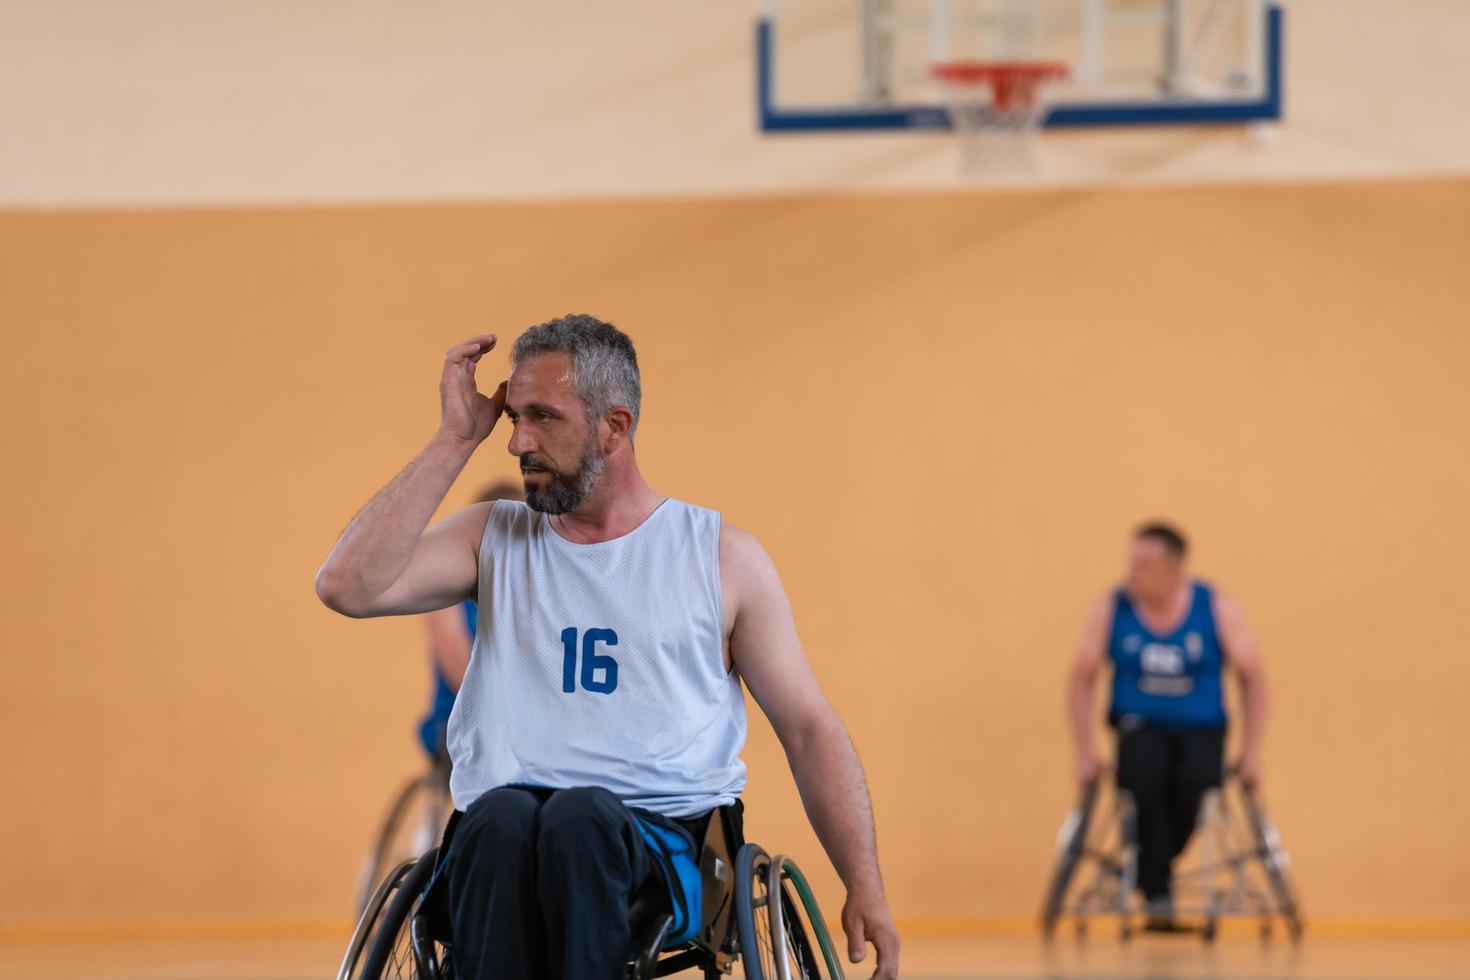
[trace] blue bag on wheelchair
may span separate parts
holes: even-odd
[[[665,946],[670,947],[687,942],[697,936],[701,924],[702,880],[696,845],[686,831],[666,823],[655,815],[634,811],[642,837],[659,867],[668,890],[674,920]]]

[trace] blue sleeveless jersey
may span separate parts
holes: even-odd
[[[422,720],[419,730],[420,744],[429,755],[436,756],[446,750],[446,730],[456,695],[435,659],[432,663],[433,679],[433,691],[429,714]],[[465,619],[468,634],[472,639],[477,629],[477,604],[472,600],[465,600],[461,606]]]
[[[1108,650],[1114,669],[1110,717],[1115,723],[1121,716],[1136,716],[1153,723],[1183,727],[1217,728],[1226,726],[1222,687],[1223,653],[1215,625],[1211,587],[1199,580],[1192,585],[1192,604],[1184,621],[1168,635],[1156,635],[1141,621],[1131,600],[1121,588],[1115,592],[1114,614]]]

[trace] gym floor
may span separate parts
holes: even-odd
[[[1423,978],[1470,977],[1470,935],[1427,938],[1337,935],[1311,936],[1297,949],[1280,940],[1263,946],[1254,936],[1224,934],[1214,947],[1204,947],[1194,936],[1141,937],[1125,946],[1106,931],[1083,944],[1065,940],[1046,948],[1034,936],[910,935],[905,940],[902,976],[911,980],[947,978],[1195,978],[1328,977]],[[97,938],[78,941],[36,937],[0,940],[0,980],[311,980],[332,977],[345,941],[341,936],[156,939]],[[850,978],[866,977],[868,971],[849,967]]]

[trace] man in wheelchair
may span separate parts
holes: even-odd
[[[1175,930],[1171,892],[1172,865],[1193,834],[1201,802],[1209,789],[1221,785],[1226,725],[1222,678],[1223,668],[1232,667],[1239,685],[1244,717],[1238,772],[1242,785],[1253,789],[1261,779],[1260,751],[1267,701],[1265,674],[1240,608],[1219,590],[1188,575],[1186,538],[1175,528],[1160,522],[1140,526],[1130,542],[1125,583],[1100,599],[1089,609],[1066,689],[1078,782],[1089,785],[1101,771],[1093,742],[1093,686],[1104,658],[1113,664],[1112,689],[1108,721],[1117,734],[1116,775],[1118,787],[1131,793],[1137,813],[1138,885],[1146,903],[1150,930]]]
[[[316,576],[317,594],[331,608],[353,618],[418,613],[476,598],[480,614],[471,659],[448,726],[455,818],[425,903],[444,909],[459,977],[592,979],[622,977],[633,945],[629,908],[639,896],[661,890],[687,921],[697,919],[699,845],[710,814],[737,805],[745,783],[743,681],[779,736],[812,825],[848,890],[841,917],[854,963],[875,946],[878,977],[897,977],[898,937],[883,893],[865,776],[843,725],[823,696],[802,652],[784,590],[769,556],[752,536],[722,521],[719,513],[659,495],[643,480],[633,449],[642,393],[636,356],[628,336],[591,316],[570,315],[530,328],[512,347],[510,377],[488,396],[476,388],[476,364],[496,346],[494,335],[477,336],[448,350],[441,379],[441,427],[421,452],[353,518]],[[451,485],[503,414],[511,426],[508,450],[519,460],[527,499],[474,504],[428,527]]]

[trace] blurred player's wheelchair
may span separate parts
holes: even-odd
[[[1261,939],[1269,939],[1278,918],[1294,943],[1300,940],[1304,928],[1301,909],[1289,872],[1289,860],[1277,831],[1255,793],[1243,786],[1232,768],[1221,785],[1205,794],[1193,839],[1172,876],[1174,915],[1195,923],[1206,943],[1215,940],[1222,917],[1257,918]],[[1079,802],[1067,815],[1057,837],[1057,860],[1045,896],[1040,923],[1044,938],[1051,939],[1064,918],[1072,918],[1077,935],[1085,935],[1091,918],[1116,917],[1122,939],[1131,938],[1134,920],[1144,911],[1135,893],[1137,878],[1137,817],[1131,794],[1119,788],[1105,771],[1083,789]]]
[[[699,968],[707,979],[731,973],[738,962],[747,980],[843,980],[841,966],[816,900],[799,868],[783,854],[772,858],[756,844],[743,842],[738,805],[719,808],[711,813],[700,854],[702,920],[693,940],[670,943],[675,917],[664,888],[643,889],[631,905],[630,918],[636,951],[627,969],[628,980],[646,980]],[[438,847],[392,868],[369,900],[356,926],[337,976],[338,980],[457,980],[452,945],[420,905],[438,863]]]
[[[450,764],[447,754],[441,752],[432,757],[426,771],[409,779],[394,797],[369,851],[364,858],[360,869],[353,912],[360,917],[373,897],[375,888],[392,869],[419,856],[437,844],[448,815],[453,809],[449,788]]]

